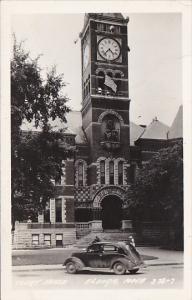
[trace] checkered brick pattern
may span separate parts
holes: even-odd
[[[83,187],[75,187],[74,196],[74,200],[78,202],[85,202],[90,201],[90,187],[86,186],[81,186]]]

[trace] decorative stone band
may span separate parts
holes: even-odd
[[[124,77],[124,73],[122,71],[118,70],[109,69],[108,67],[108,69],[100,67],[96,69],[95,73],[98,77],[99,72],[103,72],[106,76],[108,73],[112,73],[112,74],[114,78],[117,74],[120,75],[121,79],[122,78]]]
[[[100,115],[98,119],[98,122],[101,123],[102,123],[103,118],[107,115],[115,115],[118,119],[121,124],[124,124],[124,121],[121,115],[115,111],[111,109],[108,109],[106,110],[102,113]]]
[[[97,166],[97,184],[101,184],[101,170],[100,163],[101,161],[105,161],[105,184],[109,184],[109,162],[112,161],[114,162],[114,184],[116,185],[120,184],[119,181],[119,162],[123,161],[123,185],[127,185],[127,169],[130,165],[130,164],[126,162],[124,158],[120,158],[114,159],[103,157],[99,157],[96,164]]]
[[[98,191],[95,195],[93,199],[93,207],[96,208],[100,208],[101,206],[101,202],[105,196],[114,195],[118,197],[124,202],[126,195],[126,190],[122,188],[115,186],[107,186]]]

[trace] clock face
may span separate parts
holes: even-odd
[[[120,56],[121,50],[120,45],[115,39],[109,38],[104,38],[100,40],[98,44],[98,51],[101,57],[105,59],[105,60],[112,61],[116,59]]]
[[[87,66],[89,61],[89,45],[87,44],[84,49],[83,56],[83,62],[84,70]]]

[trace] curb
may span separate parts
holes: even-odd
[[[13,266],[12,269],[13,272],[22,271],[37,271],[54,270],[64,270],[64,268],[61,263],[56,265],[27,265],[17,266]],[[157,262],[151,263],[151,259],[150,261],[145,261],[146,267],[152,266],[175,266],[173,265],[179,266],[183,266],[183,263],[181,262],[166,262],[160,261],[162,262]]]

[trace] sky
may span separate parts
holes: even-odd
[[[154,117],[169,126],[171,125],[177,112],[179,107],[182,103],[182,55],[181,16],[179,13],[149,13],[127,14],[123,13],[124,17],[129,16],[128,31],[128,44],[131,51],[129,53],[129,93],[131,101],[130,108],[130,120],[138,124],[144,124],[148,125]],[[44,71],[51,69],[51,66],[56,65],[58,73],[64,73],[64,80],[67,84],[64,91],[70,99],[69,106],[74,110],[81,110],[81,60],[80,39],[77,43],[73,43],[78,37],[83,26],[84,18],[84,13],[81,14],[25,14],[12,16],[12,30],[16,35],[18,41],[25,40],[24,46],[26,50],[29,50],[33,58],[42,53],[39,62]]]

